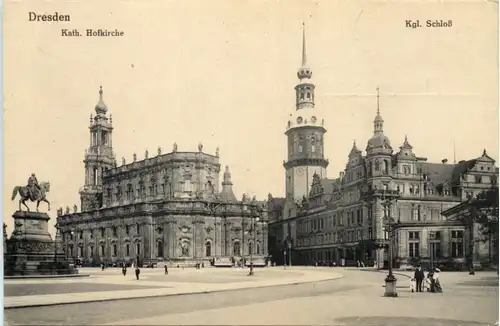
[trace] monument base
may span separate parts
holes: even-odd
[[[17,211],[13,214],[14,222],[14,230],[10,238],[6,240],[7,250],[4,257],[4,276],[11,276],[59,275],[78,274],[78,270],[73,265],[68,262],[62,249],[62,244],[57,241],[52,239],[48,230],[48,222],[50,218],[46,213]]]

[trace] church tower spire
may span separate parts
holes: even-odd
[[[89,129],[90,133],[89,146],[85,153],[85,185],[80,189],[81,207],[82,211],[87,211],[100,208],[102,205],[102,177],[104,171],[116,166],[115,155],[112,146],[112,135],[113,127],[110,119],[107,115],[108,108],[103,99],[103,89],[101,85],[99,92],[99,100],[95,107],[96,116],[91,119]]]
[[[303,29],[302,52],[302,63],[297,73],[297,77],[299,78],[299,84],[295,87],[296,93],[296,109],[298,110],[309,107],[314,107],[314,91],[315,87],[311,80],[312,75],[312,71],[307,65],[306,40],[305,28],[305,24],[303,22]]]
[[[311,80],[312,72],[308,65],[306,46],[306,38],[305,25],[303,22],[302,29],[302,42],[301,65],[297,73],[299,83],[295,86],[296,100],[296,110],[290,115],[285,134],[288,138],[288,152],[287,159],[284,163],[284,167],[286,171],[286,202],[284,210],[285,219],[291,217],[293,213],[296,201],[309,196],[309,192],[312,181],[315,174],[321,178],[326,178],[326,169],[328,165],[328,161],[324,156],[324,135],[327,131],[324,127],[324,121],[321,117],[321,113],[315,108],[314,97],[315,86]]]

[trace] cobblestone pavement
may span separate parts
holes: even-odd
[[[444,293],[440,294],[422,293],[411,293],[407,288],[399,289],[399,298],[383,298],[383,274],[377,273],[369,273],[358,270],[335,268],[334,271],[344,275],[342,279],[314,283],[242,290],[186,296],[150,298],[41,307],[4,310],[10,325],[58,324],[71,325],[100,325],[104,324],[127,325],[260,325],[389,325],[423,325],[427,326],[434,325],[492,325],[497,320],[498,310],[498,279],[495,273],[478,273],[474,276],[470,276],[465,273],[442,273],[441,277]],[[401,283],[407,283],[407,279],[400,276]],[[206,278],[209,274],[218,272],[206,272]],[[282,275],[283,271],[273,271]]]

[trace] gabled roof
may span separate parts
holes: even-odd
[[[421,172],[426,174],[435,186],[445,183],[444,182],[452,180],[453,174],[455,167],[456,166],[452,164],[432,163],[423,162],[418,164],[421,168]]]
[[[471,169],[476,165],[477,161],[477,159],[473,159],[471,160],[465,161],[461,161],[455,165],[455,169],[453,170],[452,181],[454,182],[459,181],[460,178],[462,174],[467,173],[467,171]]]

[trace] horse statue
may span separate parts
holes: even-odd
[[[37,201],[36,209],[37,213],[39,210],[39,206],[40,202],[46,202],[48,205],[48,209],[50,212],[50,202],[46,199],[46,195],[50,190],[50,182],[40,182],[39,187],[39,191],[35,192],[33,197],[36,198],[30,198],[30,192],[27,186],[15,186],[13,190],[11,200],[14,200],[17,194],[19,194],[21,198],[19,200],[19,211],[21,211],[21,204],[25,206],[28,212],[30,211],[29,207],[26,205],[26,201],[30,200],[31,202]]]

